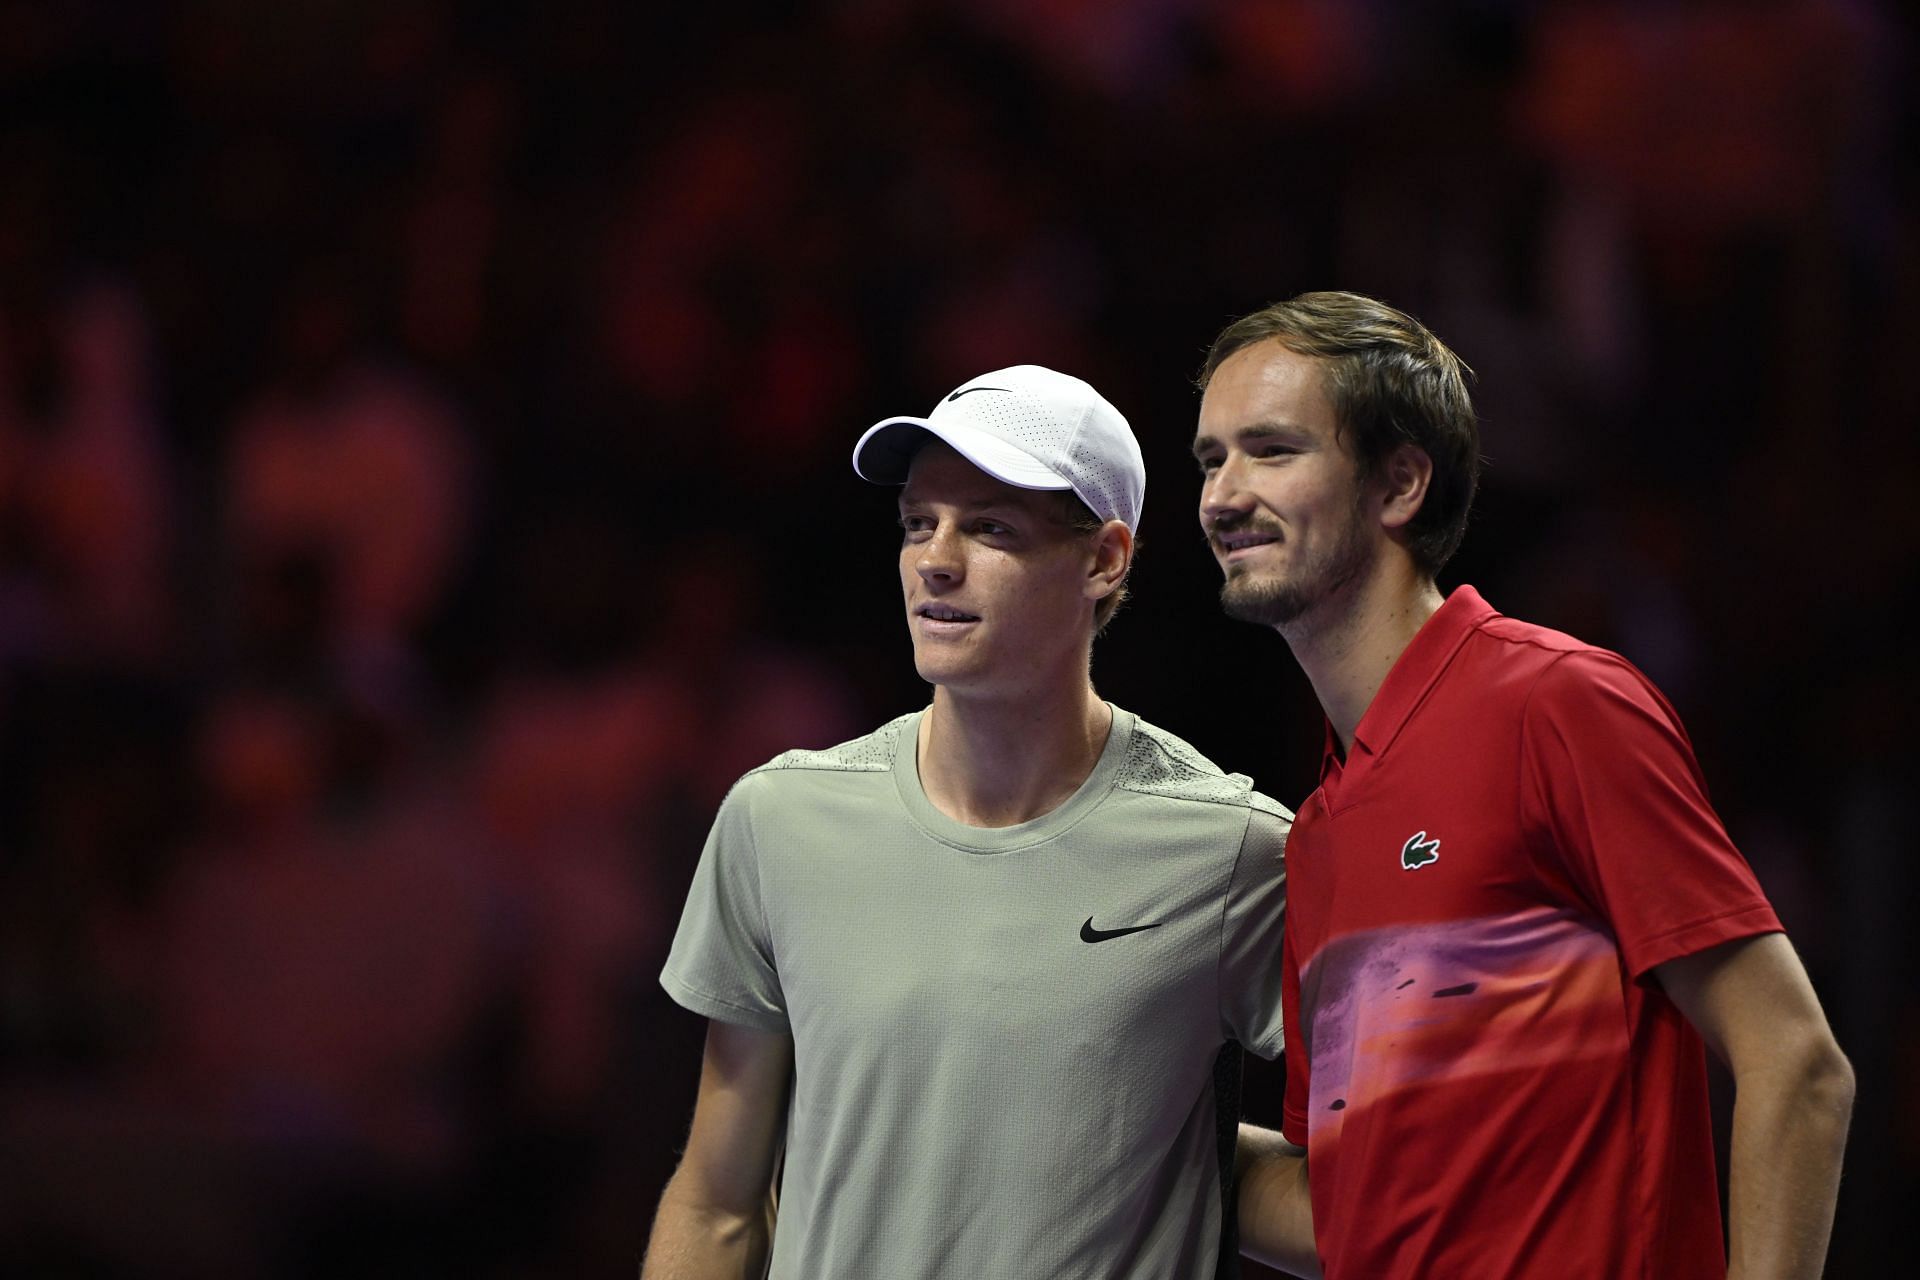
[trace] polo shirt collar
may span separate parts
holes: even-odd
[[[1355,729],[1355,749],[1374,757],[1384,754],[1472,631],[1496,613],[1473,587],[1460,584],[1422,626],[1394,664]],[[1327,739],[1328,756],[1332,758],[1335,741],[1329,724]]]

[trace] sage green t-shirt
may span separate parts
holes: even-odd
[[[791,751],[740,779],[721,807],[696,873],[661,982],[676,1001],[709,1018],[792,1035],[795,1067],[771,1275],[779,1280],[1072,1280],[1194,1280],[1215,1275],[1221,1207],[1212,1065],[1227,1040],[1270,1058],[1282,1050],[1279,960],[1288,811],[1171,736],[1115,707],[1108,744],[1085,784],[1053,813],[1010,828],[969,828],[936,811],[919,787],[916,712],[829,751]]]

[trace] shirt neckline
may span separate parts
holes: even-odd
[[[1086,817],[1115,786],[1136,728],[1136,716],[1108,702],[1113,719],[1106,743],[1090,774],[1067,800],[1046,814],[1013,826],[993,828],[974,827],[956,821],[938,809],[926,797],[920,781],[917,756],[918,732],[925,709],[904,720],[896,744],[892,771],[900,799],[915,823],[934,839],[953,848],[972,853],[1004,853],[1040,844],[1057,837]]]
[[[1336,739],[1328,722],[1321,773],[1323,787],[1331,774],[1340,779],[1352,773],[1356,754],[1376,759],[1384,755],[1469,635],[1497,613],[1472,586],[1463,584],[1455,588],[1433,615],[1427,619],[1395,662],[1355,729],[1353,749],[1344,765],[1338,760]]]

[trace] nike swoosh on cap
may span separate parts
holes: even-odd
[[[1081,941],[1088,943],[1095,943],[1146,930],[1159,927],[1162,922],[1107,930],[1096,929],[1093,925],[1093,919],[1090,915],[1082,926],[1080,932]]]
[[[963,395],[978,391],[998,391],[1007,392],[1011,389],[1006,388],[987,386],[975,386],[955,390],[946,399],[950,402],[955,401]]]

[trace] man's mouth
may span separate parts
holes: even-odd
[[[936,622],[958,623],[975,622],[979,621],[979,616],[947,604],[936,602],[921,604],[915,611],[917,616]]]
[[[1221,554],[1230,557],[1239,552],[1279,542],[1281,538],[1277,531],[1255,528],[1239,528],[1231,530],[1217,530],[1214,535],[1215,544]]]

